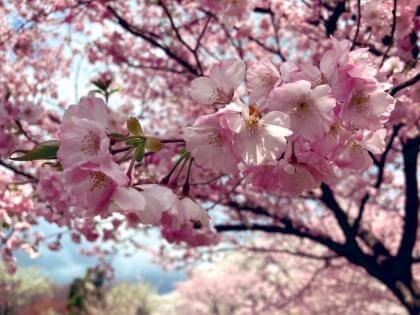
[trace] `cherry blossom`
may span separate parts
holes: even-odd
[[[213,66],[210,71],[209,77],[200,77],[193,80],[190,86],[190,96],[195,100],[203,104],[213,105],[216,104],[227,104],[231,101],[238,86],[241,84],[245,77],[245,66],[242,61],[235,59],[229,59]]]
[[[213,253],[243,246],[256,231],[263,233],[266,264],[257,270],[258,288],[268,286],[272,291],[265,301],[274,295],[287,304],[291,293],[301,304],[292,311],[321,314],[348,312],[348,299],[342,299],[341,291],[354,298],[354,305],[369,304],[383,293],[373,290],[363,298],[355,281],[343,282],[339,271],[347,267],[380,284],[408,314],[419,314],[418,277],[419,273],[417,164],[419,141],[418,36],[419,26],[418,5],[409,0],[323,1],[267,0],[219,1],[94,1],[54,0],[45,2],[7,1],[0,11],[0,112],[0,254],[9,272],[17,269],[16,252],[22,250],[34,258],[45,241],[53,251],[61,248],[66,237],[83,247],[83,240],[96,243],[93,252],[102,259],[130,242],[134,251],[147,248],[161,264],[194,262],[195,258],[214,258]],[[279,251],[300,260],[312,259],[329,270],[328,274],[308,263],[301,263],[302,281],[286,281],[295,288],[285,289],[285,280],[267,283],[265,269],[282,266],[288,273],[293,267],[290,259],[274,259]],[[53,238],[32,232],[41,218],[64,229],[67,233]],[[337,289],[325,300],[310,287],[320,277],[334,280]],[[160,248],[153,249],[133,236],[146,231],[161,231]],[[258,305],[247,298],[246,303],[254,307],[250,313],[278,313],[281,305]],[[278,248],[283,239],[299,246]],[[173,247],[182,248],[182,254],[171,257]],[[209,246],[195,251],[194,246]]]
[[[247,85],[249,89],[250,93],[250,103],[253,104],[262,103],[280,79],[280,74],[276,67],[269,61],[269,60],[265,59],[260,62],[256,63],[247,69],[246,78],[247,76]]]
[[[345,121],[357,128],[364,128],[374,130],[381,128],[385,122],[389,119],[390,114],[394,108],[394,99],[382,89],[375,85],[357,84],[349,95],[347,101],[343,104],[341,117]]]
[[[259,164],[267,160],[274,160],[280,157],[281,153],[285,151],[287,142],[286,137],[290,136],[292,132],[289,128],[290,123],[289,116],[282,112],[272,111],[266,114],[262,114],[258,108],[253,106],[243,106],[241,115],[234,116],[228,119],[229,128],[235,133],[234,140],[234,146],[240,157],[243,162],[248,165]]]
[[[330,93],[331,89],[326,85],[320,85],[311,90],[311,84],[307,81],[302,80],[286,84],[278,88],[274,89],[268,101],[268,107],[273,110],[277,110],[282,111],[290,115],[291,124],[291,128],[296,136],[299,135],[309,140],[314,140],[319,137],[324,133],[329,130],[334,118],[333,114],[333,110],[336,105],[336,101],[332,98]]]
[[[237,162],[232,151],[232,143],[233,133],[228,125],[228,121],[229,117],[236,116],[236,112],[232,110],[221,110],[214,114],[199,117],[196,121],[193,126],[186,129],[183,136],[187,144],[187,148],[195,159],[196,163],[205,167],[211,168],[214,172],[233,173],[238,170]]]
[[[66,168],[94,160],[99,161],[109,156],[109,140],[106,129],[107,119],[107,112],[106,107],[101,99],[90,96],[83,98],[78,105],[74,105],[69,108],[64,116],[59,136],[60,142],[60,148],[58,152],[58,156],[62,165]]]

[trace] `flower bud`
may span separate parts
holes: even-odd
[[[162,144],[160,140],[154,137],[148,137],[146,141],[146,146],[147,150],[151,151],[152,152],[157,152],[161,150],[162,146]]]
[[[130,117],[127,121],[127,128],[132,135],[137,136],[141,136],[144,134],[141,126],[140,123],[137,118],[133,117]]]

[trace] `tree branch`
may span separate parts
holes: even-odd
[[[378,173],[374,188],[379,189],[382,183],[386,160],[387,156],[393,145],[393,143],[397,135],[403,124],[400,124],[393,127],[393,131],[391,135],[390,139],[379,161],[378,161],[372,156],[373,161],[374,160],[375,164],[378,168]],[[359,209],[358,215],[355,220],[352,228],[355,233],[358,233],[359,228],[363,215],[366,205],[371,195],[367,192],[361,200],[360,204]]]
[[[337,28],[337,24],[340,17],[345,11],[346,9],[345,5],[345,1],[339,1],[332,14],[325,23],[326,31],[326,35],[328,36],[333,35],[335,31]]]
[[[392,25],[390,39],[389,45],[383,56],[382,60],[380,64],[379,69],[382,68],[383,65],[391,48],[392,48],[394,41],[394,37],[396,29],[397,8],[397,0],[394,0],[393,3],[393,7],[392,14],[393,16],[392,21]]]
[[[420,81],[420,73],[418,73],[418,74],[406,81],[398,85],[393,87],[390,91],[390,95],[395,96],[395,94],[396,94],[403,89],[413,85]]]
[[[192,65],[183,59],[173,52],[167,47],[158,42],[156,39],[136,29],[131,25],[122,17],[118,13],[115,9],[108,5],[107,6],[107,10],[116,18],[119,25],[133,35],[141,38],[152,45],[162,50],[167,56],[175,61],[181,65],[188,70],[188,71],[196,76],[200,75],[199,74],[198,70]]]
[[[0,161],[0,165],[7,169],[11,170],[12,171],[16,174],[26,177],[29,179],[34,180],[32,181],[37,181],[37,179],[31,174],[25,172],[19,169],[12,165],[8,164],[5,162],[1,160]]]
[[[353,40],[351,48],[352,51],[355,45],[359,34],[361,22],[361,0],[357,0],[357,8],[358,14],[356,31]]]
[[[243,224],[219,225],[214,226],[218,232],[241,231],[262,231],[268,233],[279,233],[283,234],[292,235],[308,239],[321,244],[327,247],[337,253],[344,256],[346,251],[345,246],[334,241],[326,237],[311,234],[297,229],[296,230],[290,222],[283,226],[269,225],[254,224],[248,225]]]
[[[377,164],[378,168],[378,172],[377,179],[374,186],[375,188],[379,189],[382,183],[386,160],[387,156],[393,145],[393,143],[398,134],[399,130],[402,128],[403,124],[399,124],[395,126],[394,125],[393,130],[390,139],[380,159]]]
[[[331,209],[335,216],[345,236],[348,243],[354,241],[354,234],[349,223],[348,218],[346,214],[336,200],[332,191],[327,184],[322,183],[321,186],[322,193],[321,200],[327,207]]]
[[[403,145],[404,172],[405,182],[405,214],[404,219],[403,234],[397,256],[399,258],[406,263],[410,264],[412,257],[412,252],[415,245],[418,226],[418,220],[419,200],[417,178],[417,159],[419,151],[420,138],[419,136],[413,139],[409,139]]]

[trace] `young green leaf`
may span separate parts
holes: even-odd
[[[57,159],[57,153],[59,146],[59,142],[56,140],[47,141],[36,145],[33,149],[29,150],[20,150],[14,151],[10,157],[11,160],[18,161],[29,161],[40,160]],[[19,156],[13,157],[14,154],[18,154],[21,153]]]
[[[135,159],[139,162],[140,161],[143,159],[145,151],[145,144],[143,143],[141,144],[139,144],[136,148],[134,154]]]

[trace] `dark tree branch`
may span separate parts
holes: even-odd
[[[345,11],[346,10],[345,1],[339,1],[332,14],[325,23],[326,33],[327,36],[333,35],[337,28],[338,21],[340,17]]]
[[[167,56],[175,61],[181,65],[188,70],[188,71],[196,76],[200,75],[199,74],[198,70],[192,65],[183,59],[173,52],[167,47],[158,42],[154,37],[141,31],[137,29],[133,26],[128,23],[124,18],[119,15],[117,11],[108,5],[107,9],[116,19],[119,25],[124,29],[133,35],[141,38],[150,44],[162,50]]]
[[[355,45],[359,47],[367,47],[369,48],[369,52],[378,57],[383,55],[383,52],[377,48],[372,44],[366,43],[356,42]]]
[[[165,4],[164,1],[160,0],[159,3],[159,4],[162,8],[165,14],[168,18],[170,22],[172,28],[175,33],[175,34],[178,39],[190,52],[194,53],[194,52],[193,48],[189,46],[189,45],[182,37],[177,26],[176,26],[172,16],[169,10]]]
[[[16,174],[20,175],[32,180],[32,181],[36,181],[36,178],[31,174],[25,172],[19,169],[12,165],[8,164],[5,162],[1,160],[0,161],[0,165],[7,169],[11,170],[12,171]]]
[[[362,198],[360,203],[358,215],[355,220],[352,227],[353,231],[357,234],[359,229],[360,223],[362,219],[366,205],[370,197],[370,193],[366,193],[363,198]]]
[[[386,160],[387,156],[391,149],[393,145],[393,143],[398,134],[399,130],[402,128],[403,124],[401,124],[394,126],[393,129],[390,139],[386,147],[384,152],[381,156],[379,161],[378,162],[378,172],[377,179],[374,186],[375,188],[379,189],[382,183]]]
[[[354,241],[354,234],[351,228],[348,218],[346,214],[336,200],[332,191],[327,184],[322,183],[321,186],[322,193],[321,200],[327,207],[331,209],[335,216],[339,225],[344,233],[347,242],[351,242]]]
[[[272,53],[273,54],[278,55],[278,54],[277,50],[273,48],[268,46],[262,42],[258,39],[250,35],[248,37],[249,41],[250,39],[253,43],[254,42],[259,46],[268,52]]]
[[[390,251],[386,248],[382,242],[378,239],[376,237],[371,231],[363,229],[359,229],[358,236],[362,239],[365,244],[371,248],[375,256],[381,256],[390,257],[391,255]]]
[[[350,225],[348,217],[336,200],[332,191],[326,184],[322,183],[321,185],[321,189],[323,193],[321,199],[326,206],[331,209],[338,222],[338,223],[344,234],[346,238],[346,244],[351,252],[352,257],[359,257],[364,256],[355,238],[357,234],[372,250],[376,255],[382,255],[389,256],[390,254],[384,245],[369,231],[363,229],[358,235],[354,227]],[[361,265],[364,265],[362,261]]]
[[[15,122],[19,130],[26,138],[27,139],[36,145],[40,143],[37,141],[29,135],[23,127],[22,124],[19,119],[16,119]]]
[[[415,245],[418,226],[418,220],[419,200],[417,178],[417,159],[419,151],[420,138],[419,136],[413,139],[409,139],[403,145],[404,172],[405,182],[405,214],[404,219],[403,234],[398,252],[397,257],[408,264],[411,262],[413,249]]]
[[[278,33],[279,26],[276,20],[275,14],[274,13],[270,15],[271,21],[271,23],[273,27],[274,35],[276,46],[276,53],[280,58],[282,61],[286,61],[286,59],[284,55],[281,50],[280,45],[280,39]]]
[[[254,12],[264,14],[268,14],[272,15],[273,14],[273,10],[272,12],[271,8],[257,7],[255,7],[254,10]]]
[[[379,69],[382,68],[383,65],[391,48],[392,48],[394,41],[395,32],[396,28],[397,10],[397,0],[394,0],[393,3],[393,7],[392,14],[393,16],[392,21],[392,25],[390,38],[389,45],[383,56],[382,60],[380,64]]]
[[[208,26],[212,18],[211,14],[210,16],[209,14],[208,17],[202,30],[200,33],[199,37],[197,39],[196,44],[194,48],[194,51],[198,51],[199,47],[200,47],[201,41],[205,34]]]
[[[130,67],[147,70],[161,71],[165,72],[169,72],[171,73],[184,75],[188,72],[185,70],[180,70],[173,68],[168,67],[164,67],[149,65],[135,64],[129,61],[126,61],[126,64],[130,66]]]
[[[303,238],[308,239],[321,244],[334,251],[344,256],[346,250],[345,246],[334,241],[326,237],[311,234],[297,229],[296,229],[290,222],[283,226],[254,224],[248,225],[242,224],[220,225],[216,225],[215,227],[218,232],[243,231],[261,231],[269,233],[278,233],[297,236]]]
[[[317,260],[323,260],[328,261],[336,258],[340,258],[340,256],[336,254],[324,255],[316,255],[305,252],[299,251],[294,251],[286,249],[282,249],[254,247],[241,247],[237,249],[244,249],[250,251],[260,252],[265,253],[277,253],[284,254],[312,259]]]
[[[418,74],[406,81],[398,85],[393,87],[390,92],[391,95],[394,96],[400,91],[403,89],[413,85],[420,81],[420,73],[418,73]]]
[[[403,125],[400,124],[393,127],[393,131],[391,135],[390,139],[384,151],[379,160],[377,160],[372,156],[374,163],[378,168],[378,172],[376,181],[374,187],[377,189],[379,189],[383,181],[383,177],[385,166],[387,156],[391,149],[394,141],[397,136],[399,131]],[[361,200],[360,204],[359,209],[358,215],[355,220],[352,229],[357,234],[359,229],[360,223],[362,219],[366,205],[371,195],[367,192]]]
[[[353,49],[355,45],[359,34],[361,22],[361,0],[357,0],[357,12],[358,10],[357,25],[356,30],[352,43],[351,50]]]

